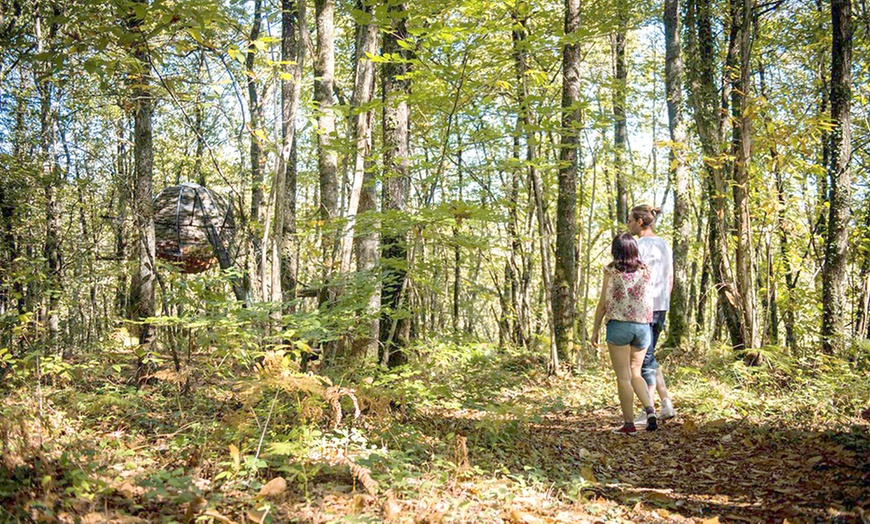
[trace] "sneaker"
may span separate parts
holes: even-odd
[[[615,433],[634,435],[637,431],[635,425],[632,423],[625,422],[623,426],[619,428],[611,431]]]
[[[634,424],[637,426],[646,426],[647,424],[647,414],[643,411],[641,411],[634,420]]]
[[[660,413],[660,419],[663,421],[676,417],[676,413],[670,398],[662,400],[662,405]]]
[[[655,414],[656,413],[652,413],[647,416],[647,423],[646,427],[647,431],[655,431],[657,428],[657,418]]]

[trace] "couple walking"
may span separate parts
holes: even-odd
[[[611,246],[612,262],[605,267],[600,299],[595,314],[592,343],[598,345],[602,320],[606,318],[606,340],[617,381],[618,393],[625,424],[616,433],[635,434],[637,425],[645,425],[649,431],[657,429],[659,421],[675,417],[675,412],[661,370],[655,357],[655,347],[665,322],[673,280],[672,252],[667,242],[655,234],[654,227],[661,210],[647,205],[635,206],[630,212],[627,224],[629,231],[616,236]],[[644,411],[638,418],[634,419],[632,389],[642,403]],[[661,400],[661,412],[656,415],[653,398],[657,391]]]

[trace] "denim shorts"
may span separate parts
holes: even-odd
[[[650,344],[652,336],[650,326],[650,324],[613,320],[608,320],[606,327],[606,342],[617,346],[629,345],[641,349],[646,349]]]
[[[651,329],[651,342],[647,351],[642,367],[641,374],[649,387],[656,385],[656,376],[659,365],[655,356],[655,351],[656,345],[665,323],[666,315],[667,311],[655,311],[653,315],[653,321],[650,325]]]

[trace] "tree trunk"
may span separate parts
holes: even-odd
[[[760,347],[756,310],[755,270],[753,263],[749,193],[749,170],[751,138],[750,117],[747,112],[750,87],[751,24],[753,4],[753,0],[731,0],[731,30],[729,47],[736,55],[736,62],[729,65],[728,75],[731,81],[731,113],[732,131],[731,154],[733,158],[733,194],[737,240],[735,276],[740,300],[739,309],[742,314],[742,336],[747,350]]]
[[[249,108],[249,122],[250,144],[249,148],[252,190],[251,195],[251,212],[250,219],[254,226],[252,237],[253,241],[253,258],[256,264],[254,287],[260,289],[260,294],[264,293],[266,283],[265,278],[262,251],[267,249],[267,246],[258,245],[258,226],[262,227],[264,223],[264,210],[262,205],[264,196],[264,179],[263,164],[260,140],[256,134],[261,125],[263,108],[258,98],[257,85],[254,65],[257,49],[254,43],[259,37],[262,15],[262,0],[254,0],[254,12],[245,62]]]
[[[670,175],[674,183],[673,189],[674,197],[673,225],[674,229],[673,246],[673,285],[670,302],[668,338],[665,345],[669,347],[680,347],[686,343],[690,333],[690,319],[691,302],[689,296],[689,239],[692,235],[690,217],[689,175],[686,157],[687,152],[685,123],[683,112],[683,65],[681,50],[680,0],[665,0],[664,17],[666,53],[665,70],[665,82],[670,140],[669,165]]]
[[[409,141],[410,130],[409,109],[407,99],[410,93],[410,82],[406,77],[409,68],[404,61],[409,53],[398,43],[407,37],[405,18],[406,4],[390,5],[389,12],[391,23],[391,30],[384,33],[383,50],[385,55],[401,57],[398,61],[391,60],[384,63],[382,79],[384,160],[384,176],[382,190],[382,208],[384,213],[396,213],[396,219],[388,226],[384,223],[382,242],[382,285],[380,338],[384,353],[383,361],[392,366],[404,363],[407,359],[404,350],[410,340],[410,317],[407,306],[407,276],[409,260],[407,241],[407,228],[401,215],[406,209],[410,186]]]
[[[44,250],[47,266],[47,289],[48,301],[47,322],[49,347],[53,350],[57,350],[59,329],[59,302],[61,284],[60,223],[57,198],[57,191],[62,182],[57,163],[55,125],[56,127],[56,113],[52,107],[54,86],[51,73],[51,66],[39,64],[36,70],[36,83],[40,100],[40,153],[42,164],[42,182],[44,191],[46,208],[46,233]],[[36,15],[35,24],[38,53],[53,53],[53,41],[58,29],[57,22],[52,23],[50,28],[43,27],[45,20],[40,12]]]
[[[687,62],[690,80],[690,100],[704,155],[710,160],[705,161],[707,174],[705,183],[708,203],[710,266],[718,294],[719,304],[726,322],[732,345],[736,349],[743,349],[746,343],[738,289],[734,286],[727,247],[728,223],[728,203],[723,142],[725,121],[722,109],[730,96],[730,90],[725,82],[721,96],[716,86],[714,70],[716,62],[710,0],[692,0],[687,7]]]
[[[314,64],[314,99],[318,109],[317,118],[318,163],[320,195],[319,217],[321,221],[321,243],[323,270],[323,281],[318,299],[319,304],[323,305],[329,300],[328,281],[335,262],[336,238],[333,224],[338,215],[338,155],[332,144],[335,132],[335,116],[333,107],[335,103],[334,86],[335,63],[334,50],[334,0],[315,0],[317,36],[316,58]]]
[[[519,89],[518,95],[520,107],[518,118],[519,129],[517,134],[523,136],[526,142],[526,161],[538,227],[541,260],[543,301],[549,317],[549,350],[548,373],[553,374],[558,373],[560,359],[564,359],[565,355],[559,355],[556,346],[552,298],[552,286],[549,239],[550,228],[544,200],[542,178],[537,166],[537,140],[535,128],[537,121],[536,113],[530,99],[527,75],[528,61],[526,19],[514,13],[514,22],[513,39],[517,78]]]
[[[557,205],[555,276],[552,298],[554,330],[557,353],[564,356],[573,362],[576,300],[575,293],[577,278],[577,187],[579,132],[582,124],[579,103],[581,95],[580,80],[580,69],[582,58],[582,51],[578,42],[565,42],[563,50],[562,116],[560,146],[559,189]],[[565,0],[565,38],[574,38],[580,29],[580,0]]]
[[[295,145],[295,120],[301,91],[301,75],[304,64],[304,21],[305,1],[298,3],[294,0],[281,0],[282,37],[281,44],[282,77],[280,82],[281,94],[281,149],[271,192],[274,215],[272,226],[273,235],[271,243],[264,242],[264,249],[271,250],[271,301],[277,304],[294,300],[296,292],[297,251],[296,242],[296,196],[297,188],[295,159],[293,154]]]
[[[825,264],[822,272],[823,286],[823,318],[821,334],[823,352],[827,354],[841,353],[846,344],[845,321],[845,281],[847,265],[848,231],[851,197],[851,172],[849,164],[851,157],[851,116],[850,112],[851,94],[852,32],[850,0],[831,0],[833,38],[832,43],[831,88],[830,94],[831,120],[834,125],[830,135],[829,196],[829,210],[825,250]]]
[[[131,293],[129,318],[137,323],[154,315],[155,283],[156,278],[155,265],[156,250],[153,211],[153,139],[152,124],[153,102],[149,86],[150,82],[150,63],[145,35],[141,33],[142,19],[136,15],[131,15],[128,28],[136,35],[137,44],[133,54],[135,70],[132,80],[132,95],[134,111],[134,154],[133,209],[134,221],[137,232],[137,248],[138,266],[131,285]],[[142,380],[145,372],[145,356],[150,350],[154,335],[154,327],[148,323],[138,324],[137,334],[139,342],[136,379],[137,383]]]
[[[374,209],[376,197],[373,183],[366,174],[367,168],[370,164],[371,138],[371,111],[361,109],[372,100],[374,81],[374,65],[366,56],[376,54],[377,40],[377,27],[370,7],[360,4],[360,9],[368,19],[357,28],[354,85],[354,90],[351,102],[355,149],[353,168],[353,186],[348,202],[341,257],[341,274],[347,274],[350,269],[354,245],[357,245],[357,271],[373,270],[377,255],[377,240],[373,232],[356,232],[357,214],[368,209]],[[377,357],[377,340],[379,333],[377,312],[380,296],[376,286],[367,299],[364,314],[373,319],[351,343],[351,355],[354,360],[365,362],[373,360]],[[361,238],[355,242],[355,233]]]
[[[348,198],[347,211],[341,249],[341,261],[340,270],[342,274],[347,273],[350,269],[352,258],[354,231],[365,174],[365,164],[370,152],[370,128],[371,112],[360,109],[372,99],[374,67],[371,61],[366,57],[367,53],[372,54],[376,53],[377,31],[370,8],[360,4],[360,8],[367,20],[357,28],[354,85],[354,89],[351,103],[352,111],[352,127],[355,150],[353,166],[353,179],[351,193]]]
[[[617,31],[613,38],[614,70],[613,103],[614,125],[614,169],[616,196],[616,220],[619,225],[626,224],[628,217],[628,194],[625,176],[625,153],[627,142],[627,123],[625,110],[626,106],[627,73],[625,60],[626,24],[626,6],[620,2],[619,7]]]

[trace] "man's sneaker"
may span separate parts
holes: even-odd
[[[637,416],[634,420],[634,424],[637,426],[646,426],[647,424],[647,415],[646,413],[642,411]]]
[[[674,409],[670,398],[662,400],[662,407],[659,415],[661,420],[664,421],[675,417],[676,415],[675,409]]]
[[[632,423],[625,422],[623,426],[619,428],[611,431],[617,433],[623,434],[634,435],[637,431],[635,425]]]
[[[655,431],[657,428],[657,418],[655,414],[656,413],[652,413],[647,416],[647,423],[646,427],[647,431]]]

